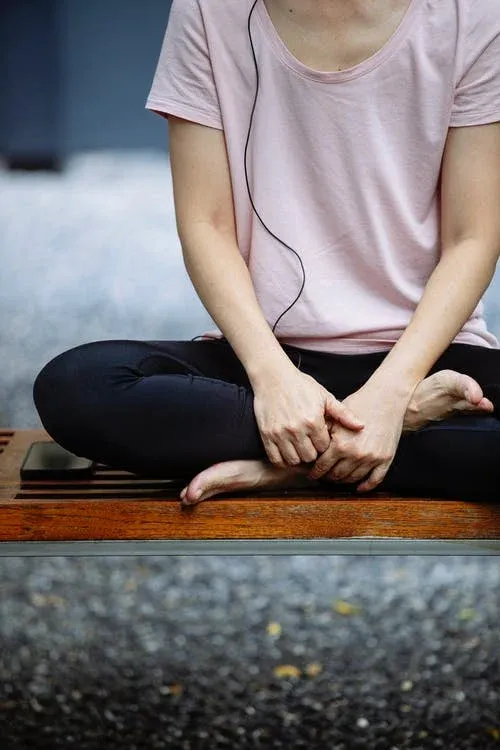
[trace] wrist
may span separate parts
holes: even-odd
[[[388,372],[379,371],[380,367],[368,380],[365,385],[370,388],[374,388],[388,394],[391,400],[408,405],[412,401],[414,392],[421,380],[409,376],[405,377],[400,374],[395,374]]]
[[[279,350],[271,354],[267,353],[262,358],[253,360],[251,363],[245,366],[246,371],[254,391],[282,381],[284,372],[287,372],[295,366],[280,347]]]

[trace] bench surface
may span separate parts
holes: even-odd
[[[229,494],[205,501],[191,508],[181,508],[177,496],[185,481],[140,477],[99,464],[92,479],[64,481],[45,480],[21,481],[18,471],[31,442],[51,439],[44,430],[0,429],[0,556],[32,555],[197,554],[479,554],[500,554],[500,502],[478,502],[433,498],[392,497],[379,493],[363,496],[305,490],[286,490],[279,493]]]

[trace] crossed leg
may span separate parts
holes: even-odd
[[[418,385],[404,419],[403,436],[419,431],[431,424],[435,424],[456,416],[492,414],[495,408],[492,402],[483,395],[483,391],[479,384],[470,376],[450,370],[441,370],[429,376]],[[198,474],[181,492],[182,505],[193,505],[219,493],[231,490],[281,488],[304,486],[311,486],[316,483],[306,477],[310,467],[290,467],[285,469],[274,467],[267,461],[235,461],[219,463]],[[402,491],[405,487],[404,473],[400,464],[396,475],[394,471],[378,489],[388,489],[398,484]],[[471,429],[471,421],[463,423],[463,430]],[[498,438],[500,447],[500,422],[498,422]],[[478,425],[487,426],[482,419]],[[400,455],[398,464],[402,463]],[[493,429],[497,426],[493,421]]]
[[[60,355],[45,366],[34,383],[34,399],[43,424],[55,440],[74,453],[140,474],[187,478],[183,502],[195,502],[228,490],[309,482],[297,468],[285,473],[268,463],[253,412],[253,395],[245,371],[226,342],[162,342],[108,341],[84,344]],[[460,494],[480,490],[491,492],[500,486],[500,448],[499,391],[500,350],[452,344],[420,386],[420,403],[430,421],[423,428],[416,423],[416,413],[408,413],[408,431],[403,434],[393,463],[378,490]],[[293,361],[341,400],[361,386],[386,355],[325,355],[283,346]],[[458,416],[454,413],[484,405],[483,394],[495,404],[495,414]],[[449,370],[469,377],[442,373]]]

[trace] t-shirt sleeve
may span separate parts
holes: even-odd
[[[500,0],[477,0],[473,2],[466,0],[467,14],[467,32],[464,42],[462,71],[455,92],[450,121],[450,126],[461,126],[487,124],[500,120]]]
[[[219,129],[223,129],[221,114],[209,51],[204,21],[199,5],[199,0],[174,0],[172,5],[165,35],[151,89],[145,107],[167,117],[169,114]]]

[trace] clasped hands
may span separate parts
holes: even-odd
[[[312,479],[324,478],[339,482],[352,483],[363,482],[357,487],[357,491],[370,491],[382,482],[394,458],[402,432],[407,405],[411,397],[397,393],[387,386],[382,387],[370,381],[341,402],[307,374],[295,370],[276,380],[268,380],[264,386],[254,388],[254,412],[267,455],[272,464],[281,468],[308,465],[307,475]]]
[[[402,432],[406,405],[392,402],[385,394],[377,394],[368,388],[357,391],[343,400],[342,404],[360,418],[364,425],[363,429],[354,431],[337,422],[330,422],[330,445],[317,459],[307,475],[312,479],[322,478],[345,483],[363,482],[357,486],[357,491],[364,492],[372,490],[383,481],[394,459]]]

